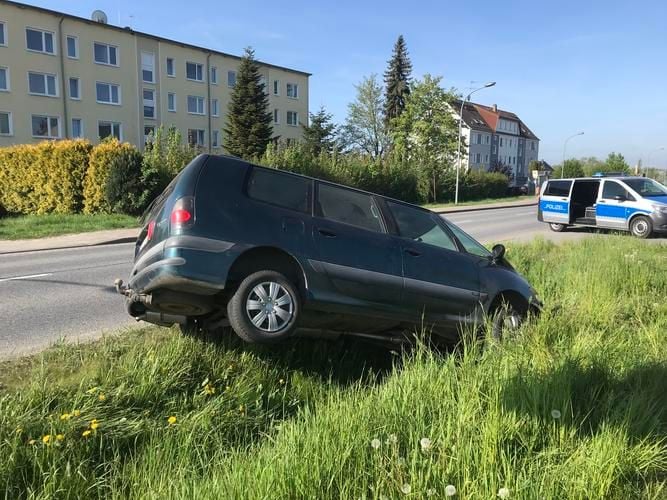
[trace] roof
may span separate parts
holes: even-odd
[[[471,128],[477,130],[482,130],[490,133],[494,131],[487,123],[476,108],[472,103],[466,102],[463,109],[463,122]],[[461,107],[461,100],[455,100],[452,104],[455,106],[457,111],[460,111]]]
[[[529,139],[540,140],[515,113],[503,110],[493,107],[471,102],[466,102],[463,113],[463,122],[469,127],[476,130],[481,130],[494,133],[497,129],[498,121],[501,118],[518,122],[519,126],[520,136]],[[457,111],[460,110],[461,100],[452,101]]]
[[[129,27],[121,27],[110,24],[104,24],[88,19],[61,12],[9,0],[0,0],[0,5],[5,4],[19,8],[32,10],[85,23],[91,25],[100,26],[117,31],[137,35],[159,41],[175,44],[185,48],[189,48],[223,56],[239,60],[243,57],[216,50],[171,39],[143,32],[133,30]],[[313,75],[310,73],[257,60],[256,62],[261,65],[304,75],[309,77]]]

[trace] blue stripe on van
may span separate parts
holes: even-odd
[[[598,204],[596,207],[596,216],[603,217],[607,217],[624,219],[628,218],[638,212],[650,214],[651,212],[647,210],[631,207],[627,207],[619,205]]]
[[[567,214],[569,213],[569,202],[556,201],[552,201],[540,200],[540,208],[543,212],[547,212]]]

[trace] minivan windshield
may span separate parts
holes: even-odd
[[[667,196],[667,188],[654,180],[646,178],[642,178],[638,179],[625,179],[622,181],[643,197],[650,197]]]

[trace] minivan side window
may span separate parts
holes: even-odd
[[[634,198],[630,194],[623,186],[616,182],[608,180],[606,180],[603,187],[602,198],[605,199],[614,199],[615,196],[621,196],[631,201],[635,201]]]
[[[557,180],[553,180],[548,182],[544,195],[549,196],[569,197],[570,188],[572,184],[572,181]]]
[[[310,179],[262,168],[253,168],[248,184],[247,191],[249,197],[256,200],[276,205],[280,207],[305,213],[310,213],[310,195],[312,183]]]
[[[487,249],[457,226],[446,220],[447,227],[453,232],[467,252],[474,255],[485,258],[490,256],[492,254]]]
[[[387,200],[387,204],[393,215],[399,230],[399,236],[411,240],[428,244],[453,251],[459,251],[454,241],[446,232],[434,219],[432,214],[427,212]]]
[[[379,210],[371,195],[327,184],[319,183],[316,207],[316,215],[325,218],[377,232],[384,232]]]

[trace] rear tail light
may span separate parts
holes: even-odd
[[[171,227],[172,231],[179,230],[191,227],[194,223],[194,198],[190,196],[178,199],[175,203],[171,211],[170,218]]]
[[[147,228],[146,241],[150,241],[153,237],[156,223],[153,219],[152,221],[150,221]]]

